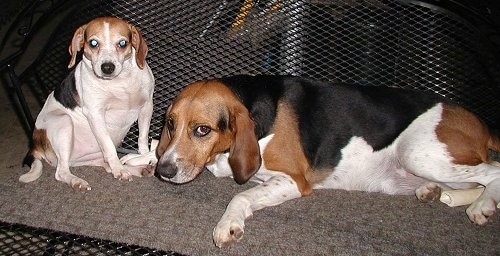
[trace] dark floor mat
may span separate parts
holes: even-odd
[[[5,255],[147,255],[151,256],[160,255],[169,255],[167,256],[182,255],[174,252],[158,250],[139,246],[120,243],[78,235],[55,231],[47,229],[35,228],[24,225],[0,222],[0,254]]]

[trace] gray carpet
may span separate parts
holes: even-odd
[[[41,178],[31,184],[21,184],[16,180],[23,171],[18,164],[1,167],[10,170],[0,182],[0,220],[90,236],[94,237],[194,255],[357,255],[498,255],[500,251],[500,217],[495,217],[494,222],[485,227],[474,226],[467,220],[464,207],[452,208],[440,203],[421,204],[413,196],[393,196],[371,193],[325,190],[317,191],[309,197],[287,202],[279,206],[258,211],[246,223],[246,231],[243,241],[231,249],[218,249],[212,244],[211,232],[232,196],[255,184],[237,185],[230,179],[217,179],[207,172],[191,183],[182,186],[167,184],[155,178],[136,179],[131,182],[123,182],[113,179],[111,175],[96,168],[78,168],[73,172],[89,181],[94,188],[88,192],[75,191],[66,185],[54,180],[52,168],[46,168]]]

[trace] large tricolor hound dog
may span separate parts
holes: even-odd
[[[79,189],[91,189],[90,185],[84,180],[72,174],[69,167],[87,165],[102,166],[116,178],[130,180],[132,175],[139,176],[154,174],[154,167],[147,163],[135,166],[121,164],[115,148],[120,144],[134,122],[138,121],[139,134],[138,143],[139,154],[148,152],[148,135],[153,108],[153,100],[154,78],[151,70],[146,62],[148,48],[139,30],[134,26],[120,19],[112,17],[102,17],[93,20],[77,29],[69,47],[69,51],[72,57],[68,67],[73,67],[76,60],[77,52],[83,48],[83,59],[55,91],[50,94],[37,118],[33,135],[33,145],[26,159],[31,168],[29,172],[20,177],[20,181],[29,182],[37,179],[42,173],[42,159],[56,167],[55,178]]]
[[[500,168],[489,159],[488,149],[500,151],[500,140],[490,132],[487,126],[472,113],[437,96],[422,92],[383,87],[353,86],[334,84],[293,77],[240,75],[232,77],[197,82],[185,87],[166,112],[166,122],[157,150],[158,162],[156,172],[164,180],[176,183],[190,182],[206,167],[217,176],[232,176],[240,184],[252,179],[262,184],[234,196],[213,232],[214,243],[220,247],[229,245],[242,239],[245,219],[254,211],[298,197],[309,195],[313,189],[325,188],[368,191],[392,194],[415,194],[422,202],[438,198],[441,187],[467,188],[482,184],[486,187],[483,193],[467,210],[470,221],[483,226],[496,211],[496,205],[500,200]]]

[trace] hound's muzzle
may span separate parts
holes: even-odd
[[[191,181],[199,175],[205,166],[200,167],[187,163],[181,159],[170,160],[166,160],[160,159],[157,164],[155,174],[161,179],[172,183],[181,184],[186,183]]]

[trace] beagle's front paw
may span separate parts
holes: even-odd
[[[131,181],[132,181],[132,174],[128,171],[124,169],[117,169],[119,170],[114,169],[113,168],[112,173],[114,177],[115,178],[120,180]]]
[[[148,152],[144,154],[135,154],[131,153],[126,155],[121,158],[120,157],[120,162],[124,165],[134,166],[155,165],[157,162],[156,156],[155,152]]]
[[[88,182],[80,178],[76,177],[72,179],[71,178],[70,185],[73,189],[80,190],[91,190],[91,188]]]
[[[489,217],[493,216],[495,214],[497,207],[496,203],[493,199],[489,198],[482,198],[484,199],[479,198],[479,199],[472,203],[466,210],[466,212],[470,220],[474,223],[480,225],[486,225],[488,222]]]
[[[223,218],[219,222],[213,231],[213,240],[216,246],[220,248],[224,248],[229,247],[241,240],[243,236],[244,232],[244,225],[243,221],[232,220]]]

